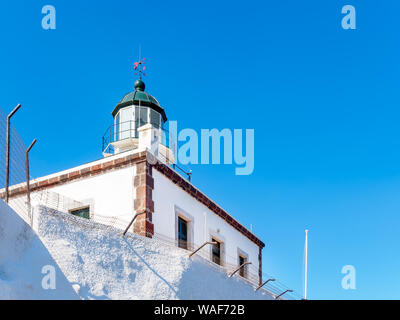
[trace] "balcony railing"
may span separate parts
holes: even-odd
[[[139,139],[138,128],[141,126],[146,125],[143,122],[130,120],[111,125],[108,127],[102,139],[102,152],[108,154],[114,154],[114,148],[113,143],[129,139]],[[161,144],[167,147],[172,149],[170,144],[170,140],[168,131],[160,127],[161,135]]]
[[[108,127],[102,139],[102,149],[103,155],[111,155],[115,153],[114,144],[118,141],[122,141],[130,139],[139,139],[139,134],[137,130],[139,127],[145,125],[146,123],[131,120],[112,125]],[[174,153],[176,149],[175,141],[174,137],[171,137],[169,131],[161,127],[160,129],[161,137],[161,144],[170,149]],[[192,173],[190,169],[185,169],[181,166],[177,164],[175,158],[175,162],[171,164],[173,168],[177,171],[179,171],[185,175],[190,182]],[[169,163],[168,159],[162,159]],[[161,158],[162,156],[160,153],[159,155]]]

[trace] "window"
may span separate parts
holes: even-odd
[[[138,129],[140,127],[139,123],[140,109],[138,106],[135,106],[135,125]]]
[[[175,240],[177,246],[186,250],[191,250],[194,248],[192,247],[194,236],[193,232],[194,232],[193,228],[195,224],[193,215],[192,216],[183,209],[178,207],[179,206],[174,206],[175,215],[174,220],[175,221],[174,226]]]
[[[217,243],[212,246],[212,261],[217,264],[220,265],[221,265],[221,243],[217,240],[213,238],[212,237],[212,242],[216,242]]]
[[[150,123],[156,128],[160,128],[160,114],[157,112],[151,109],[150,110]]]
[[[118,131],[119,129],[120,140],[126,139],[129,138],[134,137],[134,126],[135,128],[133,121],[133,111],[132,107],[128,107],[120,110],[119,114],[120,118],[120,125]]]
[[[239,266],[242,266],[245,262],[246,264],[246,260],[247,260],[244,256],[240,255],[239,256]],[[242,267],[239,271],[239,273],[241,277],[245,277],[246,271],[246,266]]]
[[[120,113],[118,113],[115,119],[115,129],[114,136],[115,134],[114,140],[117,141],[119,140],[119,136],[120,124]]]
[[[139,125],[139,127],[140,127],[148,123],[148,108],[144,107],[140,107]]]
[[[83,218],[90,219],[90,214],[89,207],[85,207],[85,208],[76,209],[72,210],[70,210],[70,213],[75,216],[78,216]]]
[[[180,217],[178,217],[178,245],[179,247],[187,250],[188,248],[188,222]]]

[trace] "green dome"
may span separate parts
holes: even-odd
[[[145,106],[149,107],[158,112],[162,115],[164,121],[168,121],[164,109],[160,105],[158,101],[152,96],[144,91],[145,87],[145,83],[141,80],[137,80],[134,85],[136,90],[125,95],[115,108],[112,113],[113,117],[115,117],[119,110],[124,107],[132,105],[138,105]]]
[[[134,91],[129,93],[125,95],[122,99],[119,104],[121,104],[129,102],[137,102],[137,105],[140,100],[141,104],[142,105],[149,104],[153,104],[159,106],[157,107],[161,107],[157,100],[152,96],[143,91],[140,91],[136,90]]]

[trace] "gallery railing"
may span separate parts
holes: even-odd
[[[109,150],[110,146],[112,149],[112,143],[129,139],[139,139],[138,128],[146,124],[146,123],[140,121],[136,121],[130,120],[131,121],[126,121],[115,124],[109,126],[103,136],[102,141],[102,149],[103,153],[113,153],[114,150]],[[167,147],[172,149],[173,147],[172,143],[171,143],[173,139],[169,138],[169,131],[161,127],[159,127],[161,134],[161,143]],[[154,124],[153,126],[157,128]]]
[[[113,143],[130,139],[138,139],[139,137],[138,128],[146,123],[131,120],[131,121],[120,122],[120,123],[111,125],[108,127],[102,139],[102,151],[104,155],[111,155],[115,153],[115,151]],[[170,132],[164,128],[160,127],[161,140],[161,144],[168,148],[175,154],[176,144],[175,137],[171,136]],[[192,171],[182,165],[178,164],[175,158],[175,162],[171,164],[174,169],[182,174],[190,181],[192,176]],[[170,163],[170,159],[166,159],[162,154],[157,155],[165,162]]]

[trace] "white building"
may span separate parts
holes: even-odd
[[[126,227],[137,213],[138,215],[130,231],[150,238],[154,237],[174,242],[183,249],[192,250],[209,241],[217,243],[213,245],[207,245],[202,249],[203,255],[213,262],[222,266],[229,265],[235,267],[250,261],[252,270],[257,282],[262,282],[262,251],[264,243],[190,182],[173,169],[174,157],[172,151],[163,140],[163,127],[167,119],[165,112],[156,99],[145,92],[145,83],[139,79],[135,84],[135,90],[125,95],[112,112],[114,123],[103,138],[103,158],[77,167],[36,179],[31,182],[32,198],[42,196],[44,191],[57,194],[75,201],[68,204],[67,211],[72,214],[91,219],[102,217],[106,223],[115,217]],[[26,185],[10,187],[10,202],[26,195]],[[242,277],[250,277],[250,265],[239,270]]]

